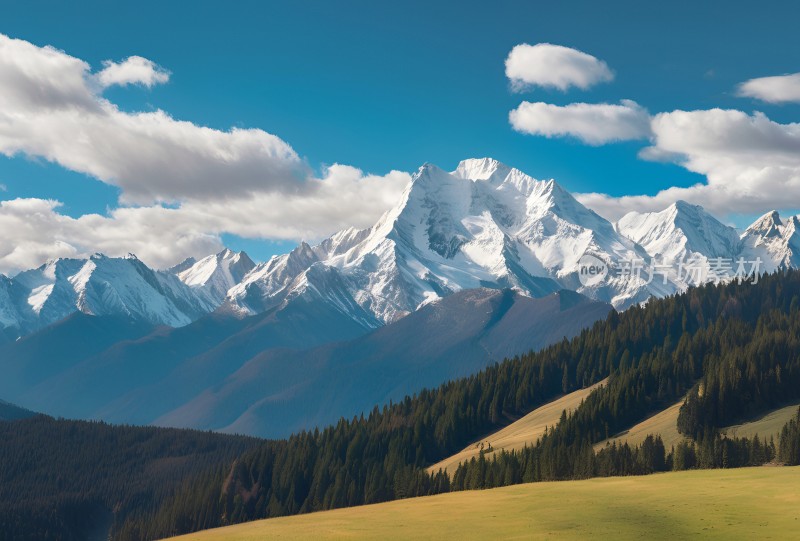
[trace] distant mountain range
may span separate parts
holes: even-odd
[[[587,208],[554,181],[539,181],[489,158],[462,161],[455,171],[448,173],[428,163],[420,168],[398,204],[369,229],[341,231],[313,247],[303,242],[289,253],[257,265],[243,252],[224,251],[197,261],[190,259],[168,270],[152,270],[134,256],[112,258],[97,254],[87,259],[58,259],[10,278],[0,275],[0,327],[4,339],[14,339],[50,325],[76,312],[127,317],[154,325],[183,326],[219,308],[244,315],[259,314],[301,298],[330,305],[365,327],[376,328],[394,321],[439,298],[461,290],[480,287],[513,289],[527,296],[540,297],[566,288],[622,309],[651,297],[670,294],[690,284],[674,276],[665,284],[614,275],[598,286],[583,286],[578,279],[578,261],[586,253],[613,261],[652,257],[672,259],[762,258],[764,271],[800,266],[800,237],[797,216],[782,219],[777,212],[767,213],[740,235],[735,229],[722,223],[701,208],[681,201],[658,213],[630,213],[614,225]]]
[[[214,310],[217,306],[204,295],[183,282],[174,274],[150,269],[133,255],[122,258],[111,258],[98,253],[85,260],[75,259],[59,259],[51,261],[38,268],[20,273],[11,279],[0,275],[0,321],[6,337],[23,336],[57,322],[77,312],[100,316],[121,316],[155,325],[183,326]]]
[[[539,181],[492,159],[472,159],[448,173],[428,163],[420,168],[398,204],[369,229],[346,229],[313,246],[303,242],[289,253],[256,265],[244,252],[225,251],[199,260],[190,259],[168,270],[153,270],[132,255],[119,259],[97,254],[85,259],[59,259],[12,277],[0,277],[0,396],[26,407],[51,414],[132,423],[198,427],[272,436],[323,423],[484,368],[489,363],[572,336],[609,312],[685,289],[692,281],[675,273],[663,281],[616,273],[599,283],[586,285],[579,279],[580,261],[586,253],[609,262],[636,259],[695,260],[708,269],[715,258],[762,258],[764,271],[800,266],[799,218],[782,219],[776,212],[766,214],[740,234],[697,206],[679,202],[658,213],[630,213],[614,224],[586,208],[554,181]]]
[[[78,313],[25,338],[0,347],[4,377],[0,379],[0,396],[40,412],[72,418],[102,419],[110,422],[200,428],[271,437],[284,437],[297,430],[330,424],[342,416],[352,416],[453,378],[469,375],[503,358],[538,349],[573,335],[608,314],[612,306],[567,290],[535,300],[512,291],[480,288],[462,291],[435,302],[398,321],[371,331],[324,304],[297,302],[247,318],[217,312],[181,328],[151,327],[117,317],[97,317]]]

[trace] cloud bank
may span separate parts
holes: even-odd
[[[614,220],[632,209],[640,212],[660,210],[679,199],[702,205],[708,210],[720,216],[761,213],[774,209],[800,208],[800,123],[783,124],[772,121],[762,113],[749,114],[736,110],[711,109],[713,110],[677,111],[657,114],[652,120],[652,144],[642,152],[643,156],[667,157],[689,170],[705,176],[708,182],[689,187],[672,187],[653,196],[628,196],[616,198],[601,194],[581,194],[578,199],[606,217]]]
[[[310,193],[287,195],[265,193],[233,202],[222,200],[191,201],[174,208],[157,205],[141,207],[119,207],[107,215],[89,214],[74,218],[59,213],[60,201],[31,198],[0,201],[0,231],[14,231],[13,235],[0,236],[0,272],[10,274],[39,265],[48,259],[58,257],[82,257],[97,252],[119,257],[132,252],[149,265],[166,268],[188,257],[206,255],[223,249],[220,234],[231,233],[250,238],[275,239],[316,239],[340,229],[371,226],[382,212],[394,205],[410,180],[408,173],[394,171],[384,176],[366,175],[356,168],[337,164],[328,168],[323,178],[313,180],[319,188]]]
[[[84,255],[96,251],[118,256],[132,251],[149,264],[166,267],[190,255],[204,255],[221,246],[219,235],[227,233],[254,238],[299,240],[320,238],[345,226],[368,226],[395,202],[411,178],[407,173],[392,172],[385,176],[366,175],[358,169],[337,164],[328,167],[319,178],[287,142],[260,129],[217,130],[174,118],[164,111],[127,113],[101,95],[107,86],[137,84],[150,87],[167,81],[170,73],[149,60],[134,55],[121,63],[105,62],[102,70],[94,74],[87,63],[52,47],[42,47],[0,34],[0,153],[10,157],[21,155],[46,160],[120,188],[122,205],[107,216],[89,215],[73,218],[59,214],[59,202],[40,199],[19,199],[0,203],[0,228],[15,232],[14,239],[0,239],[0,272],[9,273],[41,263],[49,257]]]

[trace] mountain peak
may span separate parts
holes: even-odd
[[[745,248],[743,255],[750,259],[760,258],[766,263],[763,269],[767,272],[772,272],[777,269],[791,268],[800,266],[800,223],[795,215],[783,221],[777,211],[771,211],[762,216],[746,229],[741,238]]]
[[[574,200],[573,196],[557,182],[553,179],[548,180],[544,181],[544,192],[549,194],[553,197],[560,197],[567,196],[570,200]]]
[[[288,253],[288,260],[299,264],[308,265],[313,264],[317,259],[313,249],[307,242],[303,240],[293,249]]]
[[[215,256],[219,262],[228,261],[232,264],[241,263],[249,268],[248,270],[256,265],[245,251],[236,252],[227,247]]]
[[[179,263],[169,268],[165,269],[165,272],[176,275],[186,270],[192,266],[197,263],[197,258],[190,256],[185,259]]]
[[[219,305],[232,287],[241,282],[245,275],[255,267],[254,263],[245,252],[235,252],[226,248],[219,253],[210,255],[179,271],[177,275],[182,282],[204,295],[210,303]]]
[[[409,190],[413,193],[429,186],[436,186],[446,178],[450,176],[448,173],[436,165],[428,162],[425,162],[412,177],[412,181]]]
[[[236,262],[248,267],[248,271],[255,267],[257,265],[243,249],[242,251],[237,252],[235,258],[234,258]]]
[[[642,213],[632,212],[621,218],[616,225],[617,230],[627,237],[641,245],[650,255],[669,259],[675,261],[698,255],[709,257],[733,257],[740,249],[739,235],[734,229],[720,222],[701,207],[684,201],[678,200],[665,209],[659,212]]]
[[[511,168],[500,162],[494,159],[486,157],[487,158],[477,158],[467,159],[460,162],[455,170],[452,174],[458,177],[471,180],[488,180],[494,177],[500,177],[504,178],[510,173]]]
[[[683,200],[677,200],[668,208],[673,209],[679,212],[696,213],[706,210],[702,206],[689,203]]]
[[[780,228],[784,225],[777,210],[773,210],[764,214],[750,226],[747,228],[746,233],[756,233],[762,236],[767,237],[780,236],[781,234]]]

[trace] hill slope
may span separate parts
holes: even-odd
[[[531,484],[481,491],[470,491],[304,515],[260,521],[183,536],[173,541],[233,541],[325,539],[555,539],[564,540],[611,539],[620,541],[638,539],[717,539],[721,540],[786,539],[795,535],[800,512],[797,505],[800,468],[760,468],[679,472],[648,476],[599,479]]]
[[[153,326],[146,323],[134,321],[127,318],[110,316],[100,317],[77,312],[33,334],[7,344],[0,346],[0,358],[2,362],[3,376],[0,380],[0,395],[16,402],[24,401],[24,392],[50,378],[56,377],[82,360],[97,354],[116,344],[138,339],[154,331]],[[39,404],[26,404],[36,410]]]
[[[742,423],[721,428],[721,431],[733,437],[746,437],[751,438],[757,435],[762,438],[767,438],[774,437],[777,441],[784,425],[797,414],[800,404],[794,402],[793,404],[759,415]]]
[[[680,409],[684,402],[684,397],[676,403],[638,423],[629,429],[605,441],[595,444],[595,449],[598,450],[614,442],[618,444],[627,443],[632,446],[640,445],[648,435],[657,435],[661,437],[667,450],[688,438],[679,433],[677,425]],[[782,429],[786,423],[796,415],[800,404],[794,403],[789,405],[757,415],[738,424],[719,428],[720,432],[731,437],[748,438],[757,437],[778,440]]]
[[[73,418],[101,419],[109,422],[148,424],[160,416],[185,403],[234,372],[255,355],[272,347],[310,347],[335,340],[355,338],[367,330],[345,315],[327,305],[298,302],[245,319],[222,313],[213,313],[183,327],[175,328],[161,327],[147,334],[128,333],[127,340],[120,331],[118,342],[97,340],[99,348],[89,341],[85,328],[90,322],[95,328],[106,323],[106,319],[79,315],[74,323],[86,322],[73,333],[73,325],[58,333],[52,332],[52,327],[3,348],[4,364],[18,368],[0,387],[9,400],[43,413]],[[47,363],[33,362],[37,351],[70,353],[45,356]],[[50,364],[58,364],[54,369],[44,370]]]
[[[57,420],[39,414],[35,417],[9,422],[0,422],[0,541],[40,541],[45,540],[78,541],[100,539],[154,539],[161,530],[156,521],[150,519],[131,526],[130,520],[169,506],[175,492],[187,484],[196,490],[205,480],[216,477],[219,484],[236,457],[262,443],[255,439],[201,432],[147,427],[122,427],[90,422]],[[0,419],[9,408],[7,404],[0,402]],[[217,502],[204,502],[204,509],[213,509]]]
[[[487,450],[490,443],[494,453],[503,450],[516,450],[528,445],[532,446],[545,432],[548,427],[553,427],[559,422],[562,412],[571,413],[593,390],[607,382],[604,380],[592,386],[572,392],[538,408],[511,424],[485,437],[456,454],[441,461],[428,468],[429,472],[434,473],[442,469],[452,476],[459,464],[479,455],[482,449]],[[486,453],[487,458],[491,458],[491,453]]]
[[[0,380],[0,396],[41,413],[72,418],[102,419],[108,422],[219,430],[269,437],[287,437],[291,432],[335,422],[342,416],[351,416],[451,379],[470,375],[497,361],[569,338],[605,316],[612,307],[567,290],[537,300],[506,290],[477,289],[460,292],[430,304],[406,318],[372,331],[326,303],[296,301],[249,318],[217,311],[183,327],[173,329],[132,322],[122,318],[92,316],[79,313],[13,343],[0,345],[0,356],[5,377]]]
[[[632,446],[639,446],[648,435],[657,435],[662,438],[665,448],[669,449],[687,438],[680,434],[677,427],[677,422],[680,409],[684,402],[684,398],[682,398],[667,408],[652,415],[628,429],[614,436],[595,445],[595,449],[599,450],[607,445],[615,442],[619,444],[627,443]],[[788,421],[788,417],[784,422]]]
[[[214,429],[266,437],[284,437],[295,431],[334,423],[341,417],[351,417],[391,401],[400,401],[409,395],[459,377],[465,377],[505,358],[541,348],[576,334],[607,315],[611,308],[608,304],[590,300],[571,291],[564,291],[539,299],[532,299],[508,290],[477,289],[458,292],[426,306],[396,322],[353,340],[306,350],[272,349],[255,357],[217,385],[198,395],[195,399],[157,419],[157,425]]]
[[[0,421],[11,421],[29,418],[36,415],[34,412],[14,405],[10,403],[0,400]]]

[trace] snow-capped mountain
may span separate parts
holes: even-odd
[[[196,293],[172,274],[152,270],[132,255],[122,258],[110,258],[97,253],[87,259],[58,259],[50,261],[38,268],[20,273],[12,279],[4,277],[0,281],[0,324],[22,335],[54,323],[78,311],[89,314],[125,316],[155,325],[183,326],[217,307]]]
[[[181,326],[219,308],[242,315],[258,314],[294,303],[319,304],[349,318],[363,328],[375,328],[394,321],[434,301],[458,291],[483,287],[512,289],[527,296],[542,297],[565,288],[621,308],[681,290],[697,281],[673,272],[665,280],[614,272],[613,267],[632,260],[705,261],[707,268],[713,259],[762,258],[762,271],[800,266],[800,222],[796,216],[784,220],[775,212],[766,214],[740,235],[697,206],[679,201],[661,212],[628,214],[614,225],[587,208],[553,180],[538,180],[489,158],[464,160],[450,173],[428,163],[419,169],[398,204],[368,229],[346,229],[313,246],[302,241],[293,251],[257,265],[244,253],[225,250],[197,261],[191,258],[165,271],[153,271],[133,256],[112,259],[98,254],[87,259],[59,259],[11,278],[0,276],[0,339],[7,340],[37,330],[77,311],[100,315],[124,315],[153,324]],[[586,254],[613,266],[609,275],[599,282],[580,281],[581,261]]]
[[[226,297],[229,290],[241,282],[244,277],[254,268],[255,264],[245,252],[236,252],[227,249],[217,254],[207,256],[199,261],[195,261],[191,258],[180,265],[169,269],[184,283],[190,287],[199,295],[204,297],[213,306],[219,306]]]
[[[578,278],[579,261],[585,253],[613,261],[646,256],[645,250],[616,231],[612,224],[578,202],[554,181],[540,181],[489,158],[461,162],[455,171],[448,173],[429,163],[420,168],[398,204],[368,230],[346,230],[313,247],[303,243],[290,253],[258,266],[228,294],[228,303],[247,312],[259,312],[290,298],[311,294],[319,296],[328,286],[319,280],[338,274],[336,302],[353,302],[383,323],[391,322],[438,298],[460,290],[481,287],[510,287],[536,298],[566,288],[624,307],[652,296],[674,292],[674,286],[648,285],[636,277],[610,277],[601,287],[583,287]]]
[[[631,212],[619,220],[615,225],[616,230],[641,245],[647,252],[649,256],[662,263],[690,262],[695,268],[704,267],[703,276],[708,276],[710,268],[709,260],[716,258],[734,259],[741,251],[741,242],[738,232],[733,228],[722,223],[699,206],[690,204],[679,200],[661,212],[641,213]],[[684,285],[690,285],[698,281],[700,274],[688,273],[684,277],[677,276],[677,263],[673,280]]]
[[[647,251],[650,256],[672,260],[681,260],[695,256],[708,258],[715,257],[733,258],[740,250],[740,241],[738,232],[733,228],[722,223],[699,206],[690,204],[680,200],[661,212],[643,213],[632,212],[626,215],[615,224],[619,232],[638,243]]]
[[[800,268],[800,221],[797,216],[791,216],[784,221],[775,210],[764,215],[745,230],[741,237],[742,241],[742,255],[752,260],[759,256],[764,263],[763,271],[770,272],[779,269]]]

